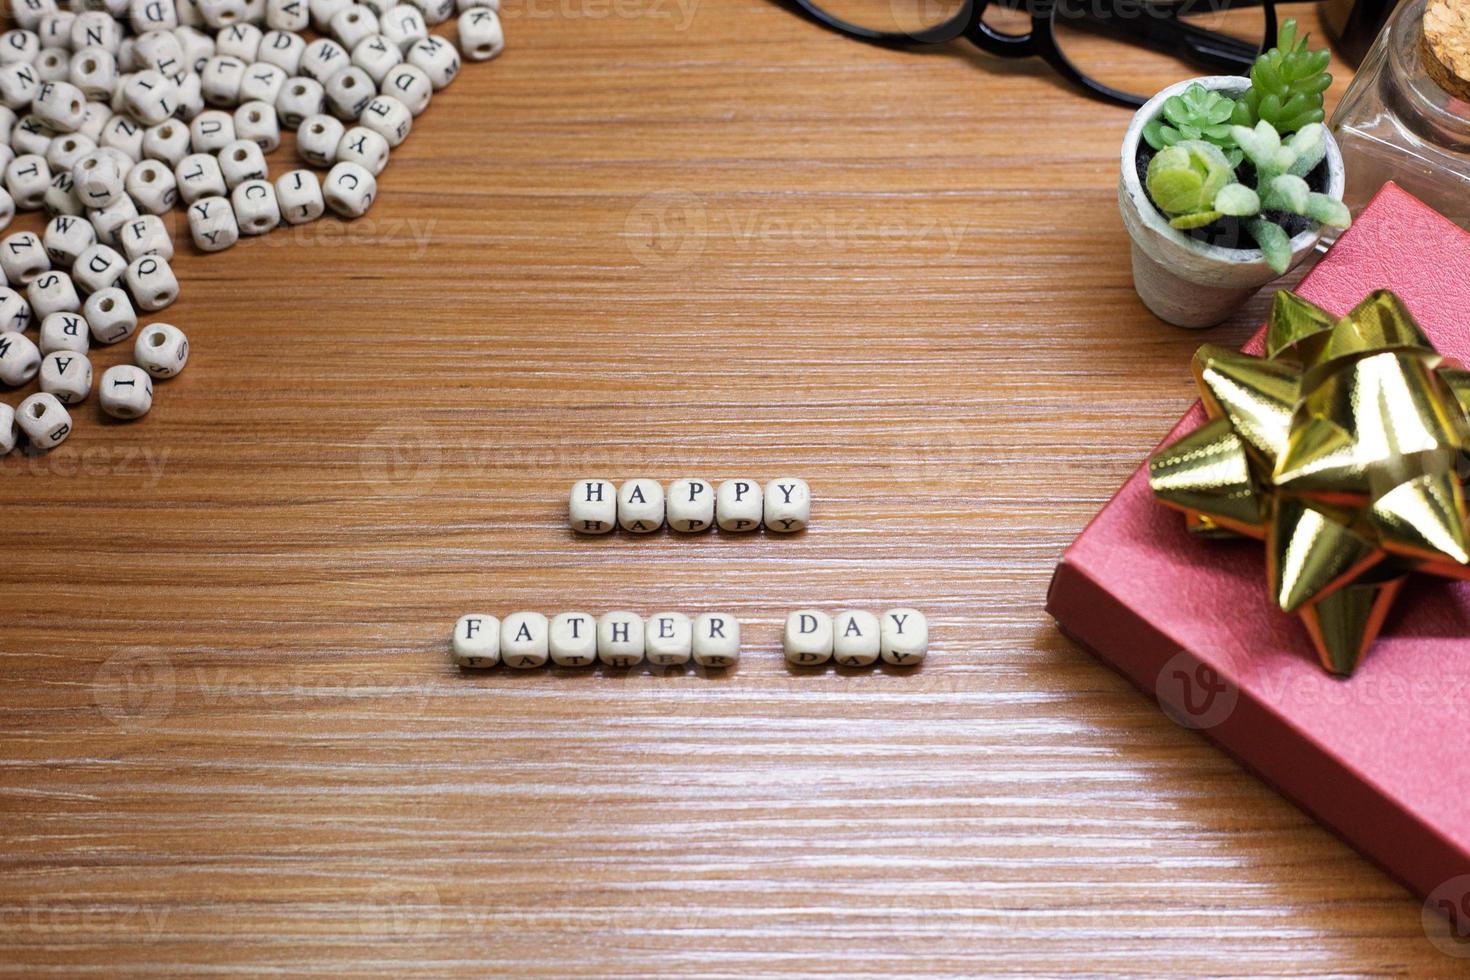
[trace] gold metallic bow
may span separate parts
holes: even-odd
[[[1267,542],[1269,586],[1282,611],[1300,613],[1328,671],[1350,676],[1374,641],[1407,574],[1417,571],[1470,580],[1470,529],[1465,484],[1470,465],[1470,373],[1439,355],[1397,296],[1388,291],[1375,292],[1341,320],[1291,293],[1278,291],[1271,314],[1265,359],[1206,344],[1194,357],[1193,368],[1210,422],[1158,452],[1150,461],[1150,484],[1161,502],[1185,512],[1190,530],[1205,536],[1249,536]]]

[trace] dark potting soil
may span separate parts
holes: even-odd
[[[1259,250],[1259,245],[1246,228],[1242,219],[1227,216],[1200,228],[1181,231],[1185,236],[1203,243],[1229,249],[1246,250]],[[1260,216],[1281,226],[1291,238],[1312,227],[1314,223],[1308,218],[1288,212],[1265,210]],[[1135,160],[1140,184],[1146,188],[1147,169],[1156,151],[1141,139]],[[1328,165],[1325,157],[1306,177],[1309,188],[1315,192],[1324,192],[1328,182]],[[1256,174],[1252,163],[1247,158],[1237,167],[1236,180],[1250,187],[1256,187]]]

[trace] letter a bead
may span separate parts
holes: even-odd
[[[868,611],[850,610],[839,613],[834,622],[833,652],[836,663],[841,666],[851,667],[870,666],[878,660],[880,652],[880,627],[878,618]]]
[[[827,613],[811,609],[792,612],[787,619],[784,635],[784,648],[787,661],[796,666],[815,666],[826,662],[832,658],[834,644],[832,619]]]
[[[597,661],[597,623],[595,618],[586,613],[571,612],[559,614],[551,619],[549,629],[549,651],[552,662],[560,666],[574,667],[589,666]]]
[[[692,624],[685,614],[673,612],[655,614],[647,619],[645,631],[645,645],[646,657],[650,663],[665,666],[688,663],[692,655]]]
[[[616,525],[617,509],[617,491],[613,484],[607,480],[583,479],[573,484],[569,497],[569,519],[572,530],[585,534],[605,534],[611,532]]]
[[[805,529],[810,519],[811,497],[809,487],[805,481],[793,478],[783,478],[767,482],[764,491],[764,522],[768,531],[779,533],[794,533]]]
[[[708,530],[714,524],[715,500],[715,490],[709,482],[701,479],[678,479],[669,484],[667,500],[667,514],[669,526],[675,530],[687,533],[695,533]]]
[[[501,626],[500,652],[503,661],[509,668],[528,669],[544,665],[548,658],[548,620],[543,614],[532,612],[518,612],[506,617]]]
[[[622,528],[633,533],[651,533],[661,528],[664,522],[665,510],[664,489],[657,481],[649,479],[634,479],[624,483],[619,490],[617,504],[618,521]]]
[[[735,616],[722,613],[708,613],[697,616],[692,627],[692,658],[695,664],[705,667],[720,668],[733,666],[739,660],[740,642],[740,625]]]
[[[763,514],[762,493],[760,484],[753,480],[733,479],[722,482],[717,490],[716,510],[718,525],[723,530],[733,532],[748,532],[757,530],[760,526]]]
[[[479,613],[462,616],[456,625],[452,637],[452,654],[454,663],[464,668],[486,668],[495,666],[500,660],[501,623],[497,617]]]
[[[634,666],[643,661],[645,650],[644,621],[637,615],[630,612],[608,612],[598,620],[597,643],[598,659],[609,666],[625,668]]]
[[[928,649],[928,625],[923,614],[914,609],[900,608],[886,611],[881,619],[881,656],[885,663],[902,666],[913,666],[923,661]]]

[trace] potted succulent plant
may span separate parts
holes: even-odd
[[[1248,77],[1210,76],[1181,82],[1158,93],[1135,114],[1122,146],[1119,203],[1132,243],[1133,284],[1143,302],[1163,320],[1183,327],[1209,327],[1226,318],[1264,284],[1284,273],[1313,249],[1327,227],[1347,227],[1351,216],[1341,201],[1344,185],[1343,161],[1333,138],[1323,125],[1323,93],[1330,84],[1327,51],[1307,51],[1305,37],[1298,39],[1294,20],[1280,28],[1277,46],[1259,56]]]

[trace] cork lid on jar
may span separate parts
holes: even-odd
[[[1421,54],[1425,69],[1438,85],[1451,95],[1461,100],[1470,101],[1470,0],[1427,0],[1423,20]]]

